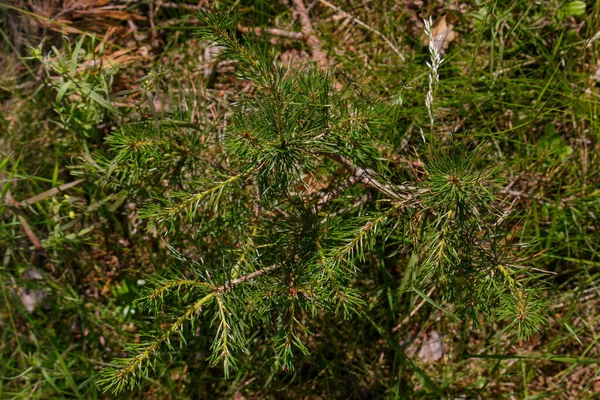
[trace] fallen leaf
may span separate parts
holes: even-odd
[[[432,43],[429,43],[429,38],[425,38],[425,45],[433,48],[439,51],[447,49],[450,42],[456,39],[457,36],[455,31],[453,29],[454,26],[447,17],[445,14],[432,29],[431,34],[432,32],[433,39]]]

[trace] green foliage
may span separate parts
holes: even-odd
[[[1,94],[8,111],[0,119],[7,140],[0,140],[0,233],[3,335],[0,397],[28,398],[125,396],[152,398],[205,397],[209,396],[367,398],[426,398],[506,396],[505,387],[519,388],[509,395],[528,397],[537,373],[561,378],[574,369],[594,362],[594,295],[598,281],[598,211],[597,103],[589,69],[597,61],[595,33],[578,22],[598,13],[580,2],[515,3],[475,2],[448,18],[458,35],[447,49],[422,46],[422,29],[413,22],[429,16],[391,3],[372,13],[368,2],[308,7],[312,21],[334,68],[327,70],[306,61],[299,49],[313,50],[307,33],[245,29],[250,26],[280,26],[299,31],[289,7],[249,1],[232,11],[201,11],[193,20],[200,25],[192,35],[184,2],[154,8],[148,38],[160,35],[165,47],[152,47],[153,65],[122,70],[108,64],[112,44],[83,33],[31,48],[24,68],[43,83],[26,94]],[[426,360],[437,344],[442,349],[433,363]],[[426,33],[432,42],[435,21],[427,22]],[[0,91],[14,83],[2,77]],[[148,39],[139,30],[134,41]],[[550,387],[539,395],[554,396]]]
[[[50,54],[44,55],[42,51],[42,46],[30,49],[31,58],[40,61],[45,66],[48,77],[47,81],[56,91],[55,106],[54,110],[60,118],[61,127],[79,132],[87,137],[95,136],[97,125],[104,120],[107,113],[118,113],[109,100],[113,77],[116,72],[114,66],[102,66],[102,43],[97,43],[95,36],[81,35],[73,47],[67,42],[63,45],[70,51],[64,56],[54,45]]]
[[[117,393],[132,388],[156,369],[162,352],[172,353],[176,345],[185,346],[188,328],[212,329],[214,336],[208,359],[213,366],[221,362],[226,378],[237,365],[238,358],[249,351],[248,336],[255,324],[273,325],[273,333],[262,338],[273,348],[273,368],[293,371],[295,354],[309,354],[306,342],[311,334],[304,320],[327,311],[351,319],[365,304],[355,282],[361,273],[361,268],[387,235],[400,234],[415,237],[413,246],[420,255],[414,288],[433,284],[446,289],[450,299],[463,306],[464,315],[476,316],[482,305],[492,316],[499,305],[498,318],[511,319],[525,338],[536,331],[543,320],[536,311],[542,304],[536,289],[528,290],[507,274],[498,273],[508,261],[499,254],[504,236],[497,222],[496,193],[502,180],[501,165],[491,160],[487,143],[475,146],[466,139],[451,138],[449,145],[438,141],[424,146],[429,155],[423,158],[426,178],[417,186],[395,185],[396,177],[382,167],[376,141],[386,129],[379,119],[384,107],[352,86],[348,91],[334,90],[329,74],[307,64],[288,68],[276,62],[271,53],[256,45],[248,36],[238,41],[235,34],[236,21],[224,13],[199,13],[204,26],[197,32],[201,39],[214,42],[223,48],[222,57],[237,61],[238,76],[253,83],[252,93],[240,99],[223,138],[208,136],[198,142],[212,142],[227,166],[208,166],[203,176],[185,175],[186,159],[181,155],[173,157],[175,134],[157,130],[154,124],[132,124],[119,128],[106,139],[112,159],[99,158],[99,182],[116,181],[141,195],[147,172],[181,177],[181,191],[169,189],[153,193],[139,214],[177,250],[188,241],[180,236],[186,231],[193,236],[191,240],[202,254],[202,262],[182,261],[182,270],[153,279],[144,301],[155,312],[170,303],[170,309],[159,312],[168,322],[147,340],[127,350],[132,356],[115,360],[115,366],[104,370],[100,384],[107,390]],[[307,176],[324,187],[336,181],[341,168],[350,169],[350,178],[379,200],[362,206],[360,212],[340,210],[344,220],[328,214],[348,205],[344,200],[334,205],[332,199],[342,193],[332,187],[315,193],[304,180]],[[238,225],[232,232],[221,228],[223,222]]]

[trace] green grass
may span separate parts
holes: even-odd
[[[154,372],[124,398],[168,398],[231,397],[264,398],[521,398],[592,398],[597,391],[600,266],[600,227],[599,90],[596,74],[600,42],[589,40],[597,33],[598,5],[592,1],[582,14],[565,16],[565,2],[475,1],[451,10],[429,2],[420,9],[402,1],[367,2],[348,0],[334,4],[388,38],[404,55],[403,61],[381,37],[321,3],[310,8],[311,21],[327,52],[335,81],[350,97],[371,96],[384,104],[378,115],[385,130],[374,145],[395,182],[423,184],[426,174],[442,176],[455,165],[422,163],[442,155],[427,154],[419,129],[445,144],[453,137],[484,148],[483,159],[500,170],[498,214],[504,236],[496,251],[513,259],[512,276],[539,288],[547,302],[540,331],[527,339],[519,338],[503,319],[494,321],[477,314],[474,321],[464,322],[469,310],[455,306],[443,287],[412,289],[419,239],[395,234],[374,239],[378,250],[367,255],[356,283],[365,304],[358,316],[346,322],[322,312],[302,322],[314,335],[304,343],[310,353],[295,356],[293,371],[275,373],[268,362],[274,350],[259,343],[275,329],[267,324],[253,326],[250,351],[237,356],[239,369],[225,379],[222,365],[209,366],[211,333],[187,327],[187,345],[161,357]],[[163,45],[151,49],[152,31],[148,21],[137,21],[139,40],[126,35],[128,23],[107,17],[81,18],[66,14],[81,31],[98,34],[96,38],[71,33],[65,41],[57,31],[25,26],[31,15],[0,4],[0,197],[0,238],[2,301],[0,308],[0,398],[111,398],[97,383],[102,368],[127,355],[123,345],[142,341],[147,332],[161,325],[160,315],[142,309],[139,302],[150,275],[176,263],[169,246],[175,242],[188,243],[186,256],[196,261],[217,256],[193,252],[199,241],[182,230],[166,240],[140,220],[139,213],[146,201],[169,191],[189,189],[189,177],[211,181],[204,171],[227,158],[215,145],[231,122],[233,103],[253,94],[254,89],[235,76],[234,64],[206,60],[206,45],[193,34],[199,23],[191,10],[164,7],[153,17]],[[179,137],[179,147],[167,148],[171,155],[186,154],[187,173],[168,173],[158,167],[166,152],[135,160],[147,169],[138,177],[127,164],[113,176],[128,176],[126,184],[108,181],[93,165],[98,154],[112,155],[105,139],[114,127],[142,120],[161,127],[161,135]],[[452,14],[457,37],[447,45],[435,102],[438,117],[430,133],[426,101],[429,52],[423,41],[422,19]],[[238,5],[242,25],[300,31],[290,6],[245,0]],[[110,25],[118,29],[103,46],[107,56],[122,48],[149,55],[117,69],[82,69]],[[278,60],[310,56],[310,48],[305,41],[262,35],[256,41],[278,53]],[[441,335],[445,349],[441,360],[427,364],[417,352],[433,330]],[[41,41],[44,56],[56,45],[56,59],[64,59],[65,71],[48,72],[48,60],[28,58],[27,45],[37,48]],[[45,302],[29,313],[20,298],[26,288],[47,293]],[[243,229],[223,216],[216,238]],[[147,5],[129,5],[128,12],[150,15]],[[359,203],[363,192],[351,187],[344,194]],[[63,191],[47,192],[77,179],[84,181]],[[357,214],[374,210],[358,203]],[[401,91],[403,105],[391,103]],[[43,279],[26,278],[37,270]],[[223,168],[219,182],[231,175]],[[440,197],[432,208],[449,201]]]

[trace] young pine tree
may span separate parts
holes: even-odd
[[[339,77],[310,65],[282,65],[270,49],[236,33],[237,20],[229,14],[200,12],[199,38],[222,48],[221,57],[234,61],[239,79],[251,83],[251,90],[236,98],[233,115],[218,122],[206,118],[199,124],[177,124],[153,119],[123,124],[108,137],[109,154],[84,161],[80,173],[91,174],[99,184],[145,203],[140,213],[150,230],[159,233],[173,255],[172,263],[148,278],[148,289],[139,303],[156,318],[155,331],[147,333],[144,341],[127,347],[128,355],[104,369],[100,382],[106,390],[116,393],[132,388],[156,368],[159,359],[200,336],[212,336],[208,359],[213,365],[222,364],[226,378],[251,349],[261,348],[265,358],[271,358],[274,371],[293,371],[295,356],[309,354],[308,341],[322,315],[329,314],[340,319],[373,319],[377,315],[365,305],[362,282],[371,270],[379,270],[378,257],[396,257],[406,279],[394,285],[408,288],[437,305],[425,292],[432,286],[440,299],[455,304],[454,318],[477,319],[480,313],[507,321],[528,337],[542,321],[540,292],[528,289],[514,274],[504,254],[509,241],[495,194],[502,184],[502,170],[487,150],[487,144],[451,137],[443,141],[436,137],[433,104],[437,73],[432,71],[428,104],[431,127],[414,149],[420,156],[421,179],[410,181],[404,170],[392,167],[382,156],[388,106],[365,95],[355,84],[340,89],[332,83]],[[437,70],[441,57],[430,64]]]

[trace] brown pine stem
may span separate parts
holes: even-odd
[[[219,295],[220,294],[228,291],[234,287],[242,283],[281,268],[281,265],[273,265],[275,266],[268,267],[261,270],[256,271],[247,275],[237,278],[220,286],[216,287],[212,290],[215,295]]]
[[[394,199],[405,199],[406,195],[399,194],[391,187],[382,183],[374,177],[375,173],[376,172],[355,166],[352,161],[340,155],[328,153],[324,155],[351,170],[354,176],[362,183],[378,191],[388,197]]]

